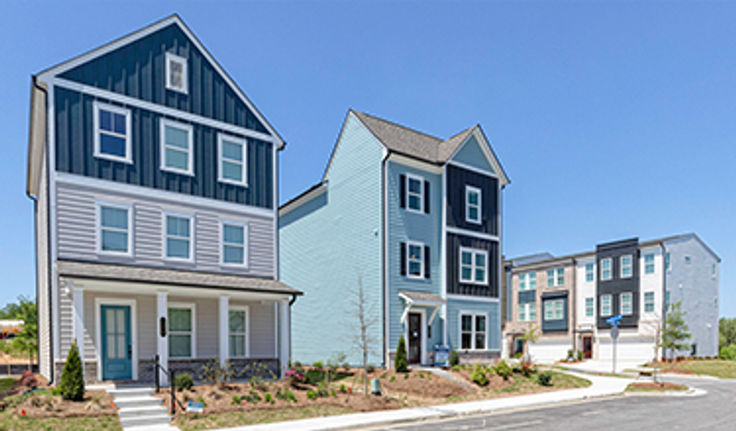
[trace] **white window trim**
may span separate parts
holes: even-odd
[[[518,274],[518,290],[520,291],[524,291],[528,290],[527,283],[527,273],[522,273]]]
[[[419,214],[424,214],[424,202],[425,198],[424,194],[425,190],[425,179],[421,176],[407,173],[405,179],[406,182],[405,187],[405,199],[406,207],[405,207],[407,211]],[[411,208],[410,203],[410,196],[411,194],[409,184],[410,186],[410,179],[412,179],[420,182],[420,190],[419,195],[420,201],[418,210]]]
[[[536,302],[528,302],[530,303],[517,304],[519,305],[519,309],[518,311],[519,315],[519,319],[517,319],[521,322],[532,322],[536,321],[536,316],[532,320],[530,314],[532,306],[536,307],[535,308],[535,316],[537,313],[536,306]],[[525,319],[521,319],[521,309],[524,309]]]
[[[613,271],[612,258],[608,257],[610,258],[605,258],[600,260],[600,267],[601,281],[608,281],[613,279]],[[609,276],[607,277],[604,276],[604,266],[603,262],[605,262],[606,261],[610,262],[609,263]]]
[[[193,148],[193,125],[175,121],[165,118],[161,118],[160,121],[159,141],[160,161],[160,170],[191,176],[194,176],[193,167],[193,161],[194,157]],[[166,166],[166,152],[165,154],[166,144],[165,133],[166,127],[176,128],[182,130],[186,130],[188,135],[188,159],[188,168],[185,170]],[[180,147],[175,150],[181,151]]]
[[[612,296],[611,294],[607,294],[605,295],[601,295],[600,300],[600,311],[601,317],[608,317],[613,315],[613,307]],[[604,306],[604,298],[608,298],[609,300],[609,312],[605,313],[603,308]]]
[[[543,321],[559,321],[565,319],[564,300],[562,299],[549,299],[551,300],[546,300],[542,302],[543,306]],[[556,305],[558,303],[562,304],[562,308],[561,315],[558,319],[556,316]],[[553,314],[552,318],[548,319],[546,311],[549,305]],[[555,307],[552,307],[553,304]]]
[[[406,277],[410,279],[425,279],[425,244],[421,242],[415,241],[406,241],[406,252],[405,259],[406,273]],[[410,269],[410,261],[411,263],[410,254],[411,256],[410,249],[413,246],[418,246],[420,249],[421,257],[419,258],[420,262],[420,275],[412,275]]]
[[[196,359],[197,355],[196,340],[197,339],[196,334],[196,303],[188,302],[168,302],[167,307],[167,338],[171,335],[170,324],[168,314],[168,310],[173,308],[176,309],[191,309],[191,330],[190,357],[172,357],[169,351],[169,358],[174,360],[179,359]],[[175,334],[179,334],[179,332],[175,332]],[[167,339],[167,343],[171,342]]]
[[[488,313],[473,311],[460,310],[458,314],[458,344],[457,349],[467,351],[477,351],[488,350],[489,320]],[[467,315],[468,316],[472,316],[471,337],[472,347],[468,349],[462,347],[462,336],[463,332],[462,325],[462,317]],[[482,349],[475,346],[476,338],[475,340],[476,330],[476,316],[481,316],[485,317],[485,344]]]
[[[584,317],[589,318],[595,318],[596,305],[595,302],[595,297],[585,297],[584,300]],[[587,314],[588,309],[587,304],[587,300],[591,300],[592,304],[591,306],[592,310],[592,314],[590,315]]]
[[[96,203],[95,225],[96,223],[96,253],[102,255],[120,256],[133,257],[133,237],[134,233],[133,222],[133,205],[129,203],[99,200]],[[109,207],[127,210],[128,221],[127,234],[127,252],[122,252],[102,249],[102,236],[101,213],[102,207]]]
[[[565,280],[564,267],[556,267],[551,269],[548,269],[546,273],[547,277],[547,287],[557,287],[564,286]],[[562,272],[563,282],[559,284],[559,273],[560,269]],[[549,271],[552,271],[551,284],[550,283]]]
[[[482,193],[481,189],[470,185],[465,185],[465,221],[469,223],[478,224],[482,224]],[[478,219],[474,220],[469,217],[469,211],[471,204],[469,200],[470,193],[476,192],[478,196],[478,200],[477,209]]]
[[[620,256],[619,260],[620,266],[620,278],[625,279],[632,278],[633,276],[633,256],[629,254],[630,255],[624,255]],[[624,271],[625,266],[624,263],[624,258],[628,258],[630,263],[629,263],[628,267],[630,268],[630,274],[625,276]]]
[[[644,270],[644,274],[647,275],[654,275],[656,271],[656,267],[655,264],[656,260],[655,253],[647,253],[643,255]],[[651,272],[647,272],[647,266],[651,264],[652,270]],[[652,261],[650,262],[652,263],[647,263],[647,256],[651,256]]]
[[[488,285],[489,260],[487,250],[478,249],[460,246],[459,249],[458,261],[459,277],[460,282],[464,284],[472,284],[486,286]],[[463,252],[468,252],[472,254],[471,271],[471,279],[469,280],[464,279],[462,273],[463,266],[462,261],[462,256]],[[484,257],[485,263],[484,279],[480,282],[475,280],[476,266],[476,255],[481,253]]]
[[[643,313],[649,314],[652,314],[656,312],[656,295],[654,291],[645,291],[642,293],[643,303],[642,305]],[[651,294],[652,302],[651,300],[652,307],[652,311],[647,311],[646,308],[647,302],[646,297],[647,299],[647,294]],[[633,307],[633,302],[632,304],[632,309]]]
[[[595,263],[589,262],[584,265],[584,269],[585,275],[584,273],[586,283],[594,283],[596,280],[595,267]],[[592,275],[592,279],[588,281],[588,273],[589,275],[588,268],[588,264],[589,266],[590,264],[591,268],[590,274]]]
[[[195,253],[194,246],[194,225],[195,219],[192,214],[166,210],[162,211],[162,257],[164,260],[181,262],[193,262]],[[189,219],[189,257],[187,258],[172,257],[168,256],[168,241],[167,216],[171,216]]]
[[[537,272],[534,271],[527,273],[527,290],[536,290],[537,286],[537,280],[536,273]],[[531,287],[531,282],[533,278],[534,284],[534,288]]]
[[[248,162],[247,155],[247,140],[243,138],[221,133],[218,133],[218,153],[217,157],[218,169],[218,180],[219,182],[242,186],[248,186],[247,175],[247,166]],[[241,145],[241,149],[242,163],[231,159],[223,158],[223,140]],[[223,161],[235,164],[240,163],[242,171],[242,181],[237,181],[223,177],[223,166],[222,168]]]
[[[94,302],[95,312],[96,338],[94,342],[96,348],[95,357],[97,361],[97,377],[98,381],[103,381],[102,353],[101,314],[101,305],[126,305],[130,306],[131,334],[132,356],[131,360],[132,370],[131,372],[132,380],[138,380],[138,340],[136,299],[131,299],[100,297],[95,297]],[[77,343],[83,344],[79,341]]]
[[[623,292],[619,294],[619,313],[623,316],[628,316],[633,315],[633,293],[629,292]],[[624,313],[624,302],[623,298],[628,296],[629,300],[630,308],[630,312],[626,313]]]
[[[178,92],[184,94],[188,94],[188,63],[187,58],[180,56],[170,52],[166,52],[165,59],[165,73],[166,89]],[[174,61],[182,63],[183,66],[182,71],[182,84],[183,88],[178,88],[172,85],[170,78],[171,78],[170,69],[170,61]]]
[[[247,222],[228,219],[221,219],[220,222],[219,240],[220,248],[219,246],[220,254],[220,265],[224,267],[228,267],[246,269],[248,268],[249,256],[249,226]],[[242,264],[234,263],[226,263],[224,260],[224,249],[225,245],[224,238],[224,225],[230,225],[243,227],[244,233],[244,252],[243,256],[244,260]]]
[[[245,356],[232,356],[229,351],[227,352],[230,358],[250,358],[250,317],[249,306],[245,305],[230,305],[228,311],[245,311],[245,347],[244,345],[245,352]],[[229,338],[231,334],[229,326],[229,313],[228,315],[228,326],[227,330],[228,342],[228,348],[230,348]],[[237,335],[242,335],[238,333]]]
[[[94,157],[125,163],[132,164],[132,149],[131,110],[113,105],[106,104],[95,100],[93,103],[93,119],[94,141]],[[104,132],[100,130],[99,117],[99,112],[101,109],[125,116],[126,127],[125,144],[126,157],[121,157],[113,155],[102,153],[100,149],[100,133],[112,134],[106,131]]]

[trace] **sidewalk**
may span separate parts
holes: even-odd
[[[570,363],[564,363],[556,364],[571,370],[587,373],[612,373],[612,360],[586,360],[582,362]],[[625,370],[631,369],[642,370],[648,370],[648,368],[642,368],[642,361],[617,361],[616,368],[616,373],[621,373]]]
[[[440,419],[484,413],[490,413],[513,409],[545,405],[621,394],[629,383],[633,382],[633,379],[597,376],[568,372],[569,374],[592,381],[591,387],[495,399],[425,407],[373,412],[314,418],[276,423],[229,428],[220,431],[254,431],[307,430],[338,430],[396,425],[411,422]]]

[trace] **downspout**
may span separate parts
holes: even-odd
[[[383,368],[389,368],[390,364],[388,357],[389,348],[388,347],[389,340],[388,327],[386,323],[388,316],[388,275],[387,268],[388,264],[387,247],[388,238],[386,214],[387,208],[387,198],[386,163],[391,151],[387,150],[381,162],[381,179],[382,185],[381,189],[382,193],[381,202],[382,202],[381,221],[381,225],[383,232],[383,240],[381,245],[382,267],[383,289],[382,288],[383,314],[382,324],[383,334],[383,352],[382,356],[383,364]]]
[[[577,291],[576,287],[577,275],[577,264],[576,259],[572,258],[572,280],[571,291],[572,314],[571,325],[572,343],[575,356],[577,358],[578,345],[577,340]]]
[[[292,306],[296,301],[298,297],[298,294],[292,294],[292,297],[290,301],[289,302],[289,306]]]

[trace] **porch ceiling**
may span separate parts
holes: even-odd
[[[300,295],[304,293],[277,280],[236,275],[219,274],[180,270],[100,263],[96,263],[64,260],[58,260],[57,267],[59,275],[79,279],[91,279],[96,280],[138,283],[159,285],[161,287],[195,287],[213,289],[270,294],[295,295]]]

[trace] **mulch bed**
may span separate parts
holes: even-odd
[[[468,390],[455,383],[444,378],[425,371],[419,371],[415,370],[408,373],[400,373],[393,370],[380,370],[368,375],[371,378],[380,378],[382,388],[389,393],[402,393],[415,395],[424,398],[446,398],[452,396],[467,394]]]
[[[641,389],[660,390],[664,391],[671,390],[683,390],[682,385],[677,384],[668,382],[657,383],[651,382],[637,382],[629,385],[629,387],[634,388]]]
[[[465,369],[455,370],[450,370],[448,371],[457,377],[462,379],[474,386],[478,388],[478,390],[484,389],[491,390],[497,389],[501,389],[514,383],[515,381],[514,377],[510,376],[507,381],[501,377],[497,375],[493,375],[488,378],[488,385],[481,387],[472,382],[471,377],[473,369],[469,367]]]

